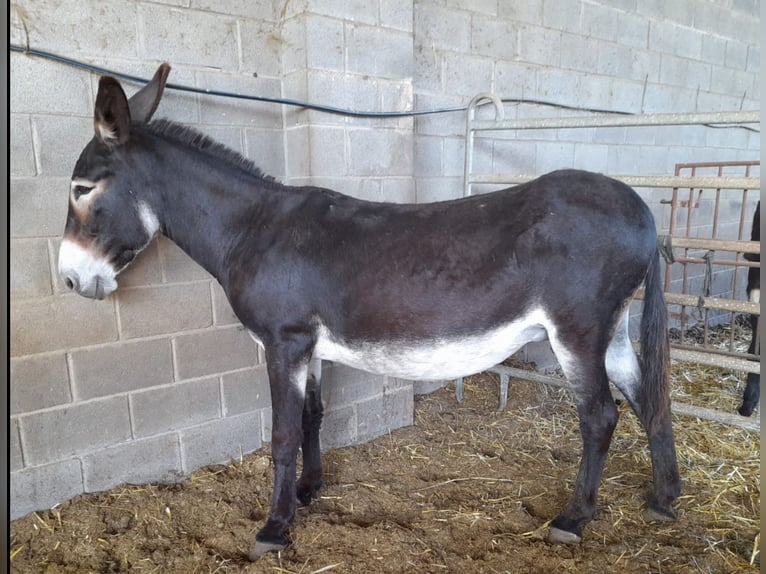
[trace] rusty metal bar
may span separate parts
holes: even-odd
[[[726,413],[675,401],[671,402],[671,411],[679,415],[690,416],[736,426],[756,431],[760,430],[760,418],[748,418],[733,414]],[[501,365],[497,365],[487,371],[500,375],[501,379],[513,377],[563,388],[571,389],[569,383],[563,378]],[[612,388],[612,395],[617,399],[625,400],[624,396],[616,389]],[[502,396],[503,388],[501,387],[500,405],[505,405],[507,401],[507,386],[505,396]]]
[[[667,113],[627,115],[623,114],[598,114],[594,115],[500,120],[473,120],[469,125],[471,130],[478,131],[540,129],[643,126],[662,126],[718,124],[722,125],[760,123],[760,110],[755,111],[742,111],[699,113]]]
[[[760,242],[750,241],[713,239],[706,238],[686,237],[672,237],[672,247],[706,250],[725,251],[744,253],[760,254]]]
[[[760,187],[760,177],[722,177],[694,176],[690,177],[682,176],[651,176],[611,175],[609,176],[634,187],[655,188],[670,188],[674,187],[696,189],[754,189]],[[516,184],[528,182],[539,177],[534,175],[500,174],[475,174],[467,177],[467,185],[479,183],[488,184]]]
[[[749,314],[760,315],[760,304],[748,301],[736,300],[712,297],[697,296],[678,293],[664,293],[666,304],[699,307],[701,302],[701,307],[705,309],[711,309],[729,311]],[[635,298],[643,301],[644,295],[644,291],[642,287],[636,293]]]

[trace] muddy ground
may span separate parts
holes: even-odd
[[[11,523],[12,572],[276,573],[364,572],[419,573],[640,573],[724,573],[758,570],[759,560],[754,550],[759,532],[760,439],[757,433],[683,417],[675,417],[678,453],[685,487],[678,503],[679,522],[672,524],[646,524],[639,513],[652,481],[646,442],[633,414],[623,403],[604,475],[596,517],[586,529],[583,544],[574,547],[550,545],[545,541],[546,525],[564,505],[575,477],[581,445],[572,399],[567,391],[524,381],[512,381],[507,411],[497,413],[498,383],[492,375],[483,374],[467,379],[463,403],[456,403],[453,386],[416,399],[415,424],[365,444],[324,453],[326,480],[319,500],[298,512],[290,548],[250,564],[245,558],[255,532],[263,522],[270,499],[272,481],[269,453],[266,449],[227,465],[200,469],[180,485],[121,487],[105,493],[81,496],[50,511],[34,513]]]

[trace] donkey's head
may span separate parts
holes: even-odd
[[[117,288],[116,275],[133,260],[138,252],[145,248],[159,229],[160,224],[155,213],[139,192],[146,185],[147,177],[136,164],[134,146],[131,141],[131,124],[148,122],[158,105],[171,67],[163,63],[149,83],[129,99],[116,79],[107,76],[100,79],[95,105],[94,123],[95,135],[85,147],[76,163],[72,176],[67,219],[58,259],[59,272],[67,286],[83,296],[102,299]]]

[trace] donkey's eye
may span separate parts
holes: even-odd
[[[76,185],[75,184],[73,192],[74,194],[74,199],[77,200],[83,195],[86,195],[95,188],[93,187],[95,186]]]

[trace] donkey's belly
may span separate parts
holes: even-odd
[[[528,342],[545,340],[546,336],[544,312],[536,310],[503,326],[484,332],[474,333],[461,337],[443,337],[437,336],[424,340],[409,340],[405,338],[387,341],[344,340],[336,336],[323,326],[318,329],[318,338],[314,353],[315,358],[332,361],[370,372],[414,380],[437,380],[457,378],[477,373],[501,362]]]

